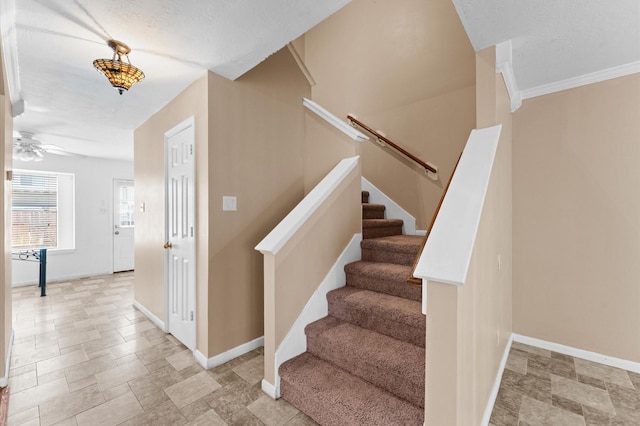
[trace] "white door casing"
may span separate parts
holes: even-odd
[[[133,180],[114,179],[113,184],[113,223],[114,227],[113,232],[113,272],[129,271],[134,269],[134,184]]]
[[[196,323],[195,318],[196,296],[195,265],[195,227],[194,148],[195,142],[194,119],[190,118],[169,131],[165,133],[165,186],[166,214],[165,218],[166,280],[167,322],[169,332],[189,348],[194,350],[196,342]]]

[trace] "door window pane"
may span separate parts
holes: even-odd
[[[134,187],[129,185],[121,185],[119,191],[118,218],[118,225],[121,227],[130,226],[134,226]]]

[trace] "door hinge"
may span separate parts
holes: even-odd
[[[190,229],[190,236],[193,237],[194,237],[194,229],[193,225]]]
[[[190,313],[190,321],[193,321],[194,319],[194,313],[192,310]]]
[[[193,155],[193,145],[190,145],[189,149],[190,147],[190,155]]]

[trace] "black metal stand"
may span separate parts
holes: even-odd
[[[45,248],[39,250],[39,286],[41,289],[41,297],[46,296],[46,275],[47,253],[47,249]]]
[[[41,297],[46,296],[46,273],[47,255],[47,251],[46,247],[41,249],[33,250],[25,250],[17,252],[12,253],[12,258],[15,260],[28,261],[35,262],[39,262],[39,286],[41,290]],[[34,258],[33,260],[30,258]]]

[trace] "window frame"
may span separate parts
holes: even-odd
[[[13,172],[13,180],[18,175],[49,176],[56,176],[58,181],[56,197],[57,220],[57,243],[56,247],[47,248],[49,252],[58,253],[71,252],[75,250],[75,174],[71,173],[56,172],[25,169],[15,169]],[[22,248],[17,248],[13,247],[13,237],[12,235],[11,251],[29,250],[40,247]],[[11,212],[13,217],[14,206],[13,203],[13,182],[11,188],[12,201],[11,204]],[[14,232],[13,222],[11,224],[11,232]]]

